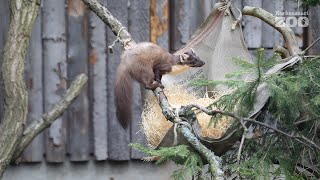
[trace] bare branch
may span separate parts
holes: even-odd
[[[71,85],[62,98],[50,111],[44,114],[43,114],[42,118],[39,119],[35,121],[31,124],[25,128],[22,138],[20,142],[17,146],[14,153],[13,159],[16,159],[32,140],[42,131],[46,128],[50,126],[58,117],[62,115],[62,113],[66,110],[76,97],[80,94],[81,90],[86,83],[88,78],[86,74],[81,74],[76,77],[76,78],[72,83]]]
[[[290,28],[278,17],[277,17],[261,8],[255,7],[245,6],[242,11],[244,15],[248,15],[256,17],[260,19],[276,29],[282,34],[286,43],[290,55],[295,55],[299,54],[300,50],[294,33],[291,28]]]
[[[240,143],[238,152],[237,157],[238,164],[240,164],[241,156],[242,149],[244,144],[245,138],[247,131],[244,131],[243,136],[242,134],[241,142]]]
[[[210,110],[203,106],[196,104],[191,104],[185,107],[187,108],[191,108],[193,107],[198,109],[209,115],[213,115],[211,116],[218,114],[220,114],[225,115],[230,117],[235,118],[235,119],[240,121],[242,118],[238,116],[233,113],[226,112],[221,110],[216,109],[214,110]]]
[[[319,36],[313,43],[300,53],[302,55],[303,55],[311,48],[318,42],[319,42],[320,38]]]
[[[238,116],[233,113],[226,112],[221,110],[210,110],[200,105],[192,104],[185,107],[188,108],[193,107],[198,109],[209,115],[213,115],[220,114],[228,116],[234,118],[239,121],[241,122],[242,121],[252,122],[253,123],[258,124],[265,127],[269,129],[271,129],[278,133],[286,136],[290,138],[292,138],[300,143],[301,143],[308,146],[310,145],[319,150],[320,150],[320,147],[315,143],[304,136],[303,135],[291,134],[288,133],[280,130],[265,123],[248,118],[242,118]],[[247,130],[245,127],[244,129],[247,131]]]
[[[287,50],[288,49],[286,49],[283,47],[279,45],[275,45],[273,48],[273,51],[276,53],[280,54],[281,58],[284,59],[289,57],[290,56]]]
[[[208,162],[210,166],[209,172],[213,175],[213,179],[224,179],[224,174],[221,167],[221,160],[219,157],[215,156],[213,152],[211,151],[201,143],[191,131],[191,130],[184,125],[181,125],[179,128],[180,133],[184,136],[189,143],[204,157],[205,157]]]
[[[121,22],[116,19],[109,11],[109,10],[102,5],[99,1],[95,0],[81,0],[104,22],[104,23],[109,26],[113,33],[117,36],[119,35],[119,39],[123,42],[122,44],[125,49],[129,47],[134,44],[135,44],[135,42],[132,38],[130,34],[127,30],[121,23]]]
[[[291,134],[285,132],[271,126],[265,123],[251,119],[247,118],[245,118],[242,120],[249,122],[250,122],[261,125],[268,128],[273,130],[279,133],[280,134],[284,135],[288,137],[292,138],[297,141],[301,143],[306,144],[300,140],[302,140],[309,144],[315,148],[319,150],[320,150],[320,147],[312,141],[307,138],[304,136],[303,135]]]
[[[205,157],[208,162],[210,166],[210,170],[211,174],[216,178],[213,179],[223,179],[223,172],[221,167],[220,158],[217,156],[200,142],[192,132],[187,123],[184,123],[178,124],[178,128],[180,132],[192,146],[194,148],[204,157]],[[174,113],[173,109],[169,103],[167,98],[160,87],[153,91],[155,92],[154,93],[157,98],[163,113],[166,118],[167,119],[174,123],[179,122],[180,118]],[[186,115],[189,107],[190,106],[182,108],[179,112],[180,115]]]

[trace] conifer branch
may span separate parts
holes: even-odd
[[[227,112],[220,110],[210,110],[200,105],[194,104],[192,104],[187,107],[185,107],[189,109],[193,107],[198,109],[209,115],[213,116],[217,114],[219,114],[231,117],[239,121],[240,122],[244,121],[253,123],[258,124],[267,128],[273,130],[278,133],[284,135],[297,141],[300,143],[301,143],[310,147],[310,146],[320,150],[320,147],[315,143],[309,139],[302,135],[292,134],[290,134],[281,130],[280,130],[265,123],[249,118],[243,118],[238,116],[233,113]],[[247,130],[247,128],[243,128],[246,130]]]

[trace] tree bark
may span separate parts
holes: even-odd
[[[15,151],[13,156],[13,160],[17,158],[33,139],[46,128],[50,126],[55,120],[63,114],[63,113],[69,106],[72,102],[80,93],[82,89],[86,83],[88,79],[87,75],[83,74],[79,74],[71,84],[69,89],[66,92],[62,99],[58,102],[55,105],[52,109],[44,114],[43,114],[41,118],[35,121],[28,126],[24,128],[23,135],[21,138],[20,143],[16,146]]]
[[[245,6],[242,11],[242,12],[244,15],[248,15],[256,17],[260,19],[276,29],[277,30],[282,34],[287,46],[288,52],[289,50],[290,55],[296,55],[300,53],[299,45],[298,44],[295,35],[290,27],[289,27],[282,21],[277,17],[275,16],[263,9],[258,7],[255,7]]]
[[[0,125],[0,176],[1,178],[7,166],[10,162],[15,149],[22,135],[24,125],[26,120],[28,100],[26,88],[24,80],[24,61],[26,53],[34,22],[39,10],[40,0],[31,0],[27,1],[21,0],[12,0],[10,3],[10,23],[7,41],[4,50],[2,73],[2,77],[4,98],[4,115]]]

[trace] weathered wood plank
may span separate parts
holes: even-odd
[[[244,9],[243,8],[243,0],[235,0],[237,1],[232,1],[233,4],[231,5],[232,9],[232,11],[236,19],[238,19],[240,15],[239,9],[240,10]],[[243,30],[243,23],[244,25],[243,21],[240,22],[242,23],[236,26],[239,26],[240,25]]]
[[[88,32],[86,12],[87,11],[86,7],[81,0],[68,0],[67,16],[68,20],[67,26],[68,32],[68,62],[68,85],[75,77],[81,73],[88,73],[88,45]],[[70,156],[70,161],[84,161],[88,160],[90,151],[90,139],[89,132],[91,124],[89,120],[89,112],[88,89],[87,85],[82,89],[81,93],[74,102],[70,105],[68,112],[68,121],[69,125],[68,132],[68,148]]]
[[[190,20],[190,28],[189,30],[190,34],[188,35],[192,35],[201,23],[204,22],[204,21],[211,11],[212,8],[215,2],[211,0],[201,0],[199,1],[191,1],[189,13],[191,13]]]
[[[150,0],[137,0],[135,1],[131,1],[129,8],[129,31],[134,39],[138,42],[149,41],[150,33],[150,24],[149,26],[150,20]],[[142,109],[142,104],[141,91],[140,84],[135,82],[133,86],[133,99],[132,110],[131,135],[131,142],[135,143],[146,144],[146,140],[143,132],[140,125]],[[135,149],[131,149],[131,159],[141,159],[145,155],[139,151]]]
[[[262,45],[262,30],[261,32],[262,26],[262,21],[257,18],[249,16],[244,16],[243,19],[243,23],[244,27],[243,31],[246,44],[248,48],[260,48]],[[262,0],[244,0],[243,2],[243,6],[247,6],[245,5],[257,7],[262,7]]]
[[[258,49],[250,49],[249,52],[253,61],[256,62],[257,58],[256,55],[257,57],[257,53]],[[274,54],[274,53],[273,49],[265,49],[265,57],[268,58],[272,58]]]
[[[42,23],[43,31],[42,29],[43,44],[44,90],[44,110],[45,112],[51,109],[56,102],[61,98],[67,87],[66,78],[67,73],[66,58],[66,34],[65,29],[66,25],[65,18],[65,1],[60,1],[44,0],[43,5],[42,19],[43,25]],[[65,155],[65,133],[66,133],[64,117],[60,117],[51,125],[50,129],[46,131],[46,158],[48,162],[63,162]]]
[[[320,7],[318,6],[314,7],[312,7],[309,9],[310,15],[309,14],[310,26],[309,24],[310,37],[309,44],[310,44],[316,40],[316,39],[320,37]],[[311,54],[319,54],[320,50],[320,44],[319,42],[313,46],[308,53]]]
[[[232,2],[236,5],[237,9],[238,7],[241,11],[243,8],[243,0],[237,0],[235,1]],[[237,16],[237,18],[238,18],[238,17]]]
[[[108,85],[107,83],[108,103],[107,111],[108,113],[108,148],[109,154],[108,158],[111,160],[119,160],[117,161],[126,160],[130,160],[130,149],[128,145],[130,142],[130,135],[129,128],[125,130],[121,127],[116,117],[114,101],[114,83],[116,74],[116,69],[120,62],[120,56],[123,50],[119,43],[116,43],[113,49],[113,53],[111,55],[109,52],[108,56],[107,67],[108,65],[107,73],[107,77]],[[128,11],[127,0],[107,0],[108,8],[113,15],[126,27],[128,27]],[[113,34],[110,29],[107,29],[107,39],[108,45],[112,44],[116,37]]]
[[[7,34],[9,25],[9,18],[10,20],[9,14],[10,16],[9,9],[9,0],[1,0],[0,3],[0,69],[2,69],[2,66],[3,50],[6,39]],[[1,123],[2,116],[4,111],[3,110],[4,106],[3,105],[4,101],[2,91],[2,82],[0,82],[0,90],[1,88],[0,95],[0,121]]]
[[[104,23],[92,12],[90,12],[89,16],[91,36],[90,41],[90,55],[89,60],[91,73],[90,75],[91,87],[92,109],[93,135],[94,153],[96,160],[106,160],[108,156],[107,117],[107,79],[106,75],[107,71],[107,66],[106,62],[107,58],[106,49],[106,29]],[[100,2],[104,5],[106,5],[106,0]]]
[[[169,33],[168,29],[169,25],[169,4],[168,0],[150,0],[150,32],[151,42],[155,43],[166,49],[169,49]]]
[[[175,51],[179,49],[186,44],[191,36],[202,22],[206,19],[207,15],[210,13],[212,8],[217,1],[207,0],[196,1],[190,0],[172,0],[170,4],[170,10],[173,14],[170,20],[170,32],[171,30],[170,38],[171,42],[170,43],[170,50]]]
[[[296,1],[284,1],[284,10],[290,12],[302,12],[303,10],[303,8],[297,6],[300,5],[300,2]],[[296,36],[298,44],[299,44],[299,47],[302,47],[303,45],[303,28],[298,26],[293,26],[295,27],[291,27]],[[285,16],[286,18],[289,16]],[[299,17],[298,15],[297,17]]]
[[[275,46],[273,45],[278,45],[283,46],[283,38],[282,36],[277,30],[265,23],[263,23],[262,26],[262,47],[267,48],[272,48]],[[278,11],[283,12],[284,8],[283,0],[273,0],[272,2],[268,1],[263,1],[262,8],[273,14],[275,14],[277,10]]]
[[[172,6],[170,10],[173,13],[170,25],[170,29],[172,33],[170,39],[171,40],[170,45],[170,49],[171,51],[175,51],[179,49],[186,44],[189,39],[190,36],[192,35],[190,31],[190,27],[191,21],[190,23],[191,17],[191,13],[189,13],[190,8],[191,4],[191,0],[173,0],[172,2]]]
[[[26,59],[26,83],[28,91],[28,108],[27,125],[33,121],[38,119],[43,113],[43,102],[42,69],[42,59],[41,26],[41,16],[38,16],[35,22],[32,33]],[[22,161],[29,162],[41,162],[43,158],[44,149],[43,142],[43,132],[34,139],[24,151],[22,155]]]

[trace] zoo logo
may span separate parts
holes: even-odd
[[[277,17],[276,22],[277,20],[276,27],[305,27],[309,26],[309,20],[307,16],[309,15],[309,13],[308,11],[304,12],[299,11],[297,12],[290,12],[286,11],[284,12],[276,11],[275,15],[281,17]],[[297,4],[298,10],[300,10],[301,0],[297,0]]]
[[[293,16],[289,17],[278,17],[277,22],[275,26],[278,27],[305,27],[309,26],[309,21],[308,17],[296,17]]]

